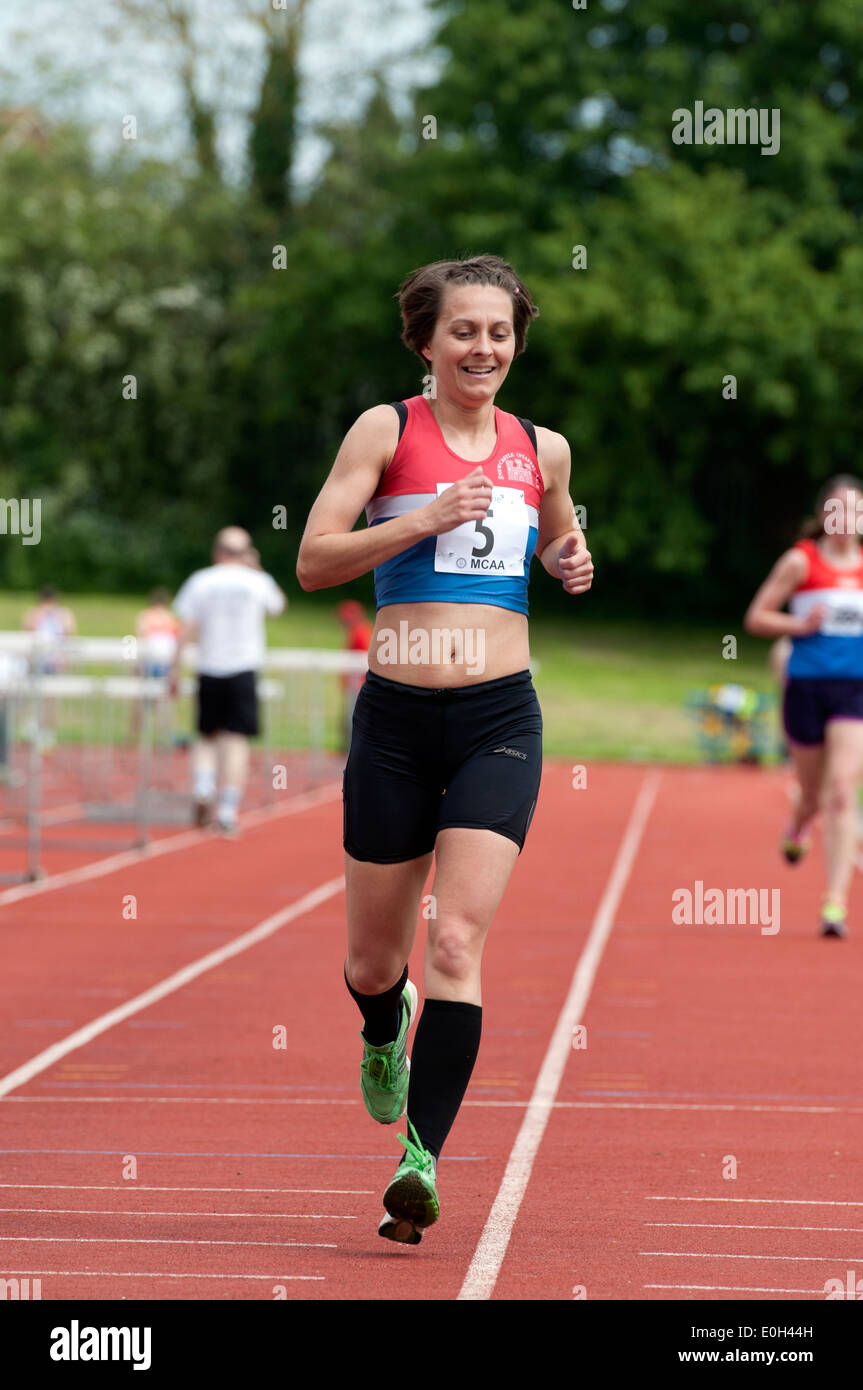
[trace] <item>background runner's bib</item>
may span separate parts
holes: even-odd
[[[805,617],[815,606],[826,607],[827,613],[820,624],[819,633],[827,637],[842,636],[858,638],[863,637],[863,590],[833,589],[810,591],[796,596],[794,611],[796,615]]]
[[[434,571],[446,573],[477,572],[492,576],[523,575],[529,534],[529,519],[523,491],[511,488],[494,488],[486,518],[467,522],[436,537]],[[448,482],[437,482],[437,496],[454,484]]]

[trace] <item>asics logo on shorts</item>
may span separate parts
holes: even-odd
[[[502,753],[516,757],[522,760],[527,760],[527,754],[516,749],[504,746],[502,746],[492,751],[495,753]]]

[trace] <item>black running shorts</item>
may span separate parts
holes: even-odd
[[[436,690],[403,684],[369,672],[357,699],[353,718],[351,746],[343,777],[344,849],[355,859],[380,863],[403,862],[432,852],[438,831],[453,827],[488,828],[515,842],[521,851],[536,805],[542,768],[542,716],[529,670],[460,688]]]
[[[232,732],[253,737],[259,733],[256,676],[255,671],[247,671],[227,676],[199,675],[197,730],[205,736],[218,732]]]
[[[834,719],[851,719],[857,721],[863,719],[863,680],[844,679],[789,678],[786,683],[783,705],[784,726],[789,741],[804,746],[816,746],[824,743],[826,723]]]

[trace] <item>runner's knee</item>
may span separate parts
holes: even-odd
[[[346,972],[349,982],[358,993],[371,995],[382,993],[392,987],[400,977],[404,969],[404,960],[394,954],[385,957],[368,953],[352,953],[348,957]]]
[[[839,814],[849,811],[856,805],[857,797],[856,780],[841,773],[829,774],[825,782],[823,799],[824,809],[835,814]]]
[[[484,933],[474,924],[467,922],[452,922],[437,929],[429,941],[429,962],[436,973],[456,981],[468,980],[474,975],[482,952]]]

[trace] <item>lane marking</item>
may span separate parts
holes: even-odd
[[[332,1189],[298,1188],[203,1187],[134,1185],[130,1188],[128,1184],[123,1186],[113,1185],[7,1183],[0,1182],[0,1189],[43,1190],[90,1190],[124,1192],[135,1191],[155,1191],[255,1193],[288,1193],[293,1195],[302,1193],[320,1195],[374,1195],[375,1189]]]
[[[391,1153],[364,1154],[360,1153],[330,1153],[235,1151],[148,1151],[136,1148],[136,1156],[161,1156],[202,1158],[243,1157],[312,1160],[327,1159],[350,1160],[370,1159],[392,1163],[393,1157]],[[0,1149],[0,1154],[79,1155],[125,1155],[126,1150],[55,1149],[16,1148],[12,1149]],[[486,1155],[448,1155],[448,1163],[460,1161],[469,1162],[486,1161]]]
[[[355,1099],[331,1098],[214,1097],[138,1096],[14,1096],[0,1097],[0,1103],[40,1104],[45,1103],[77,1104],[88,1103],[125,1105],[130,1104],[200,1104],[223,1105],[230,1104],[253,1105],[321,1105],[358,1106],[361,1102]]]
[[[42,813],[38,816],[39,824],[45,826],[83,818],[82,814],[86,809],[85,803],[78,802],[67,804]],[[25,814],[18,820],[6,820],[0,821],[0,836],[10,836],[16,834],[27,835],[27,819]]]
[[[103,1215],[115,1217],[162,1217],[179,1216],[184,1219],[188,1217],[215,1218],[289,1219],[296,1220],[312,1219],[319,1220],[355,1220],[359,1218],[355,1215],[337,1215],[310,1213],[287,1213],[264,1211],[256,1213],[240,1212],[196,1212],[183,1209],[168,1211],[125,1211],[115,1208],[106,1210],[90,1209],[69,1209],[0,1207],[1,1213],[35,1213],[44,1215],[63,1214]]]
[[[860,1227],[851,1228],[837,1227],[762,1224],[714,1223],[662,1222],[645,1222],[645,1226],[656,1227],[680,1227],[691,1229],[767,1230],[800,1231],[823,1232],[842,1232],[860,1234]]]
[[[863,1206],[863,1201],[845,1201],[833,1199],[767,1199],[723,1197],[708,1197],[692,1196],[680,1197],[649,1195],[644,1199],[651,1201],[676,1201],[717,1202],[760,1204],[801,1205],[810,1206],[814,1205],[837,1206]]]
[[[209,829],[192,829],[175,835],[169,835],[144,847],[125,851],[36,881],[18,885],[0,892],[0,907],[43,893],[106,876],[130,866],[146,863],[153,859],[193,846],[213,842],[216,837]],[[241,828],[253,827],[266,821],[302,811],[335,799],[341,795],[340,784],[333,783],[306,793],[299,794],[282,805],[248,813],[240,819]]]
[[[112,1238],[25,1236],[0,1236],[0,1241],[14,1243],[35,1243],[68,1244],[91,1243],[149,1244],[194,1246],[207,1245],[232,1246],[254,1246],[280,1248],[294,1247],[301,1248],[339,1248],[333,1243],[291,1241],[271,1242],[256,1241],[200,1240],[190,1240],[143,1238]]]
[[[646,1284],[642,1286],[647,1289],[661,1289],[670,1290],[675,1289],[709,1291],[728,1291],[754,1293],[796,1293],[817,1295],[823,1297],[824,1289],[777,1288],[771,1287],[734,1286],[699,1285],[695,1284]]]
[[[324,1281],[324,1276],[273,1274],[223,1274],[203,1273],[98,1271],[52,1270],[10,1270],[6,1276],[34,1275],[58,1277],[79,1277],[114,1278],[119,1277],[142,1278],[209,1279],[255,1279],[276,1280],[280,1282],[289,1280]]]
[[[574,975],[492,1207],[459,1293],[457,1301],[489,1299],[492,1295],[536,1157],[571,1050],[572,1033],[584,1012],[620,899],[625,888],[657,793],[662,774],[651,771],[643,780],[586,943]]]
[[[749,1254],[714,1252],[687,1252],[639,1251],[640,1255],[647,1256],[681,1258],[734,1259],[747,1259],[781,1261],[812,1262],[845,1261],[852,1260],[856,1263],[862,1261],[863,1257],[856,1257],[844,1255],[826,1256]]]
[[[112,1087],[116,1089],[179,1090],[197,1089],[202,1090],[226,1090],[228,1085],[223,1081],[210,1083],[200,1079],[189,1083],[167,1081],[151,1082],[115,1079],[102,1081],[95,1078],[79,1080],[58,1080],[41,1082],[40,1086],[72,1089],[86,1086],[95,1087]],[[231,1080],[230,1091],[260,1091],[299,1092],[344,1091],[355,1089],[344,1085],[307,1084],[302,1085],[242,1082]],[[85,1071],[85,1063],[73,1064],[78,1071]],[[90,1064],[95,1069],[98,1064],[94,1064]]]
[[[194,979],[270,936],[289,922],[311,911],[344,889],[344,876],[323,884],[269,917],[247,932],[186,966],[156,985],[90,1022],[36,1055],[0,1080],[0,1097],[24,1084],[71,1052],[84,1046],[97,1036],[182,987]]]
[[[0,1103],[103,1103],[107,1101],[123,1104],[132,1103],[289,1104],[359,1106],[359,1100],[322,1096],[307,1098],[227,1097],[180,1097],[158,1096],[139,1097],[124,1095],[109,1096],[21,1096],[0,1097]],[[696,1111],[744,1112],[810,1114],[820,1115],[825,1113],[846,1115],[863,1114],[863,1107],[797,1106],[665,1105],[647,1105],[620,1103],[553,1101],[550,1109]],[[501,1108],[528,1109],[530,1100],[466,1100],[462,1105],[477,1108]],[[109,1081],[95,1083],[85,1080],[76,1082],[41,1083],[68,1086],[96,1084],[102,1085],[143,1086],[149,1083],[116,1083]]]
[[[682,1111],[714,1111],[776,1113],[812,1114],[839,1113],[863,1113],[863,1107],[853,1107],[822,1105],[764,1105],[758,1104],[746,1105],[699,1103],[686,1104],[682,1103],[638,1102],[557,1102],[560,1108],[587,1109]]]

